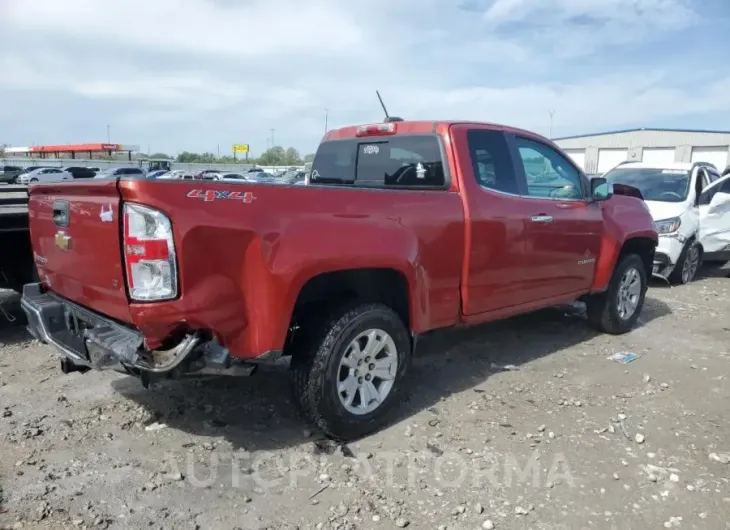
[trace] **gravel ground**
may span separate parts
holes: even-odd
[[[270,367],[247,379],[170,382],[145,390],[137,380],[114,373],[62,374],[52,349],[29,339],[20,324],[17,299],[6,295],[3,305],[19,318],[15,324],[0,323],[0,528],[116,528],[369,529],[405,527],[423,529],[573,529],[730,528],[730,424],[725,420],[730,398],[730,307],[728,269],[708,269],[694,285],[673,288],[653,283],[638,329],[622,337],[595,335],[585,324],[579,307],[556,309],[464,331],[443,333],[424,342],[413,368],[411,390],[391,427],[349,446],[338,446],[306,428],[289,399],[285,366]],[[634,351],[639,359],[624,365],[608,359],[613,353]]]

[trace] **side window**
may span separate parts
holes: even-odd
[[[528,196],[541,198],[562,199],[583,199],[581,175],[569,161],[556,150],[545,144],[535,141],[517,137],[516,141],[519,153],[524,169],[528,191]]]
[[[470,130],[467,134],[468,146],[474,175],[480,185],[485,188],[506,193],[515,194],[519,193],[517,181],[506,137],[502,132],[487,130]]]

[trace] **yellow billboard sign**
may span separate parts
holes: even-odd
[[[248,153],[249,151],[249,144],[235,144],[232,146],[234,154],[235,153]]]

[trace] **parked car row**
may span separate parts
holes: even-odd
[[[41,166],[29,166],[25,167],[6,165],[0,168],[0,182],[22,184],[29,184],[32,182],[46,182],[62,180],[89,178],[94,178],[99,176],[100,169],[96,167],[68,166],[61,167]],[[143,170],[131,167],[141,173]]]
[[[265,171],[260,168],[253,168],[242,172],[227,172],[214,169],[208,169],[195,173],[190,173],[183,170],[165,171],[154,172],[147,175],[147,178],[162,179],[214,180],[223,181],[256,182],[264,182],[284,184],[303,184],[305,179],[305,172],[296,170],[291,170],[281,171],[274,174]]]

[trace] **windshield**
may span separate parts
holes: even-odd
[[[686,170],[642,168],[618,168],[608,172],[604,176],[610,183],[628,185],[639,189],[645,200],[650,201],[671,202],[676,203],[683,202],[687,198],[690,187],[690,172]]]

